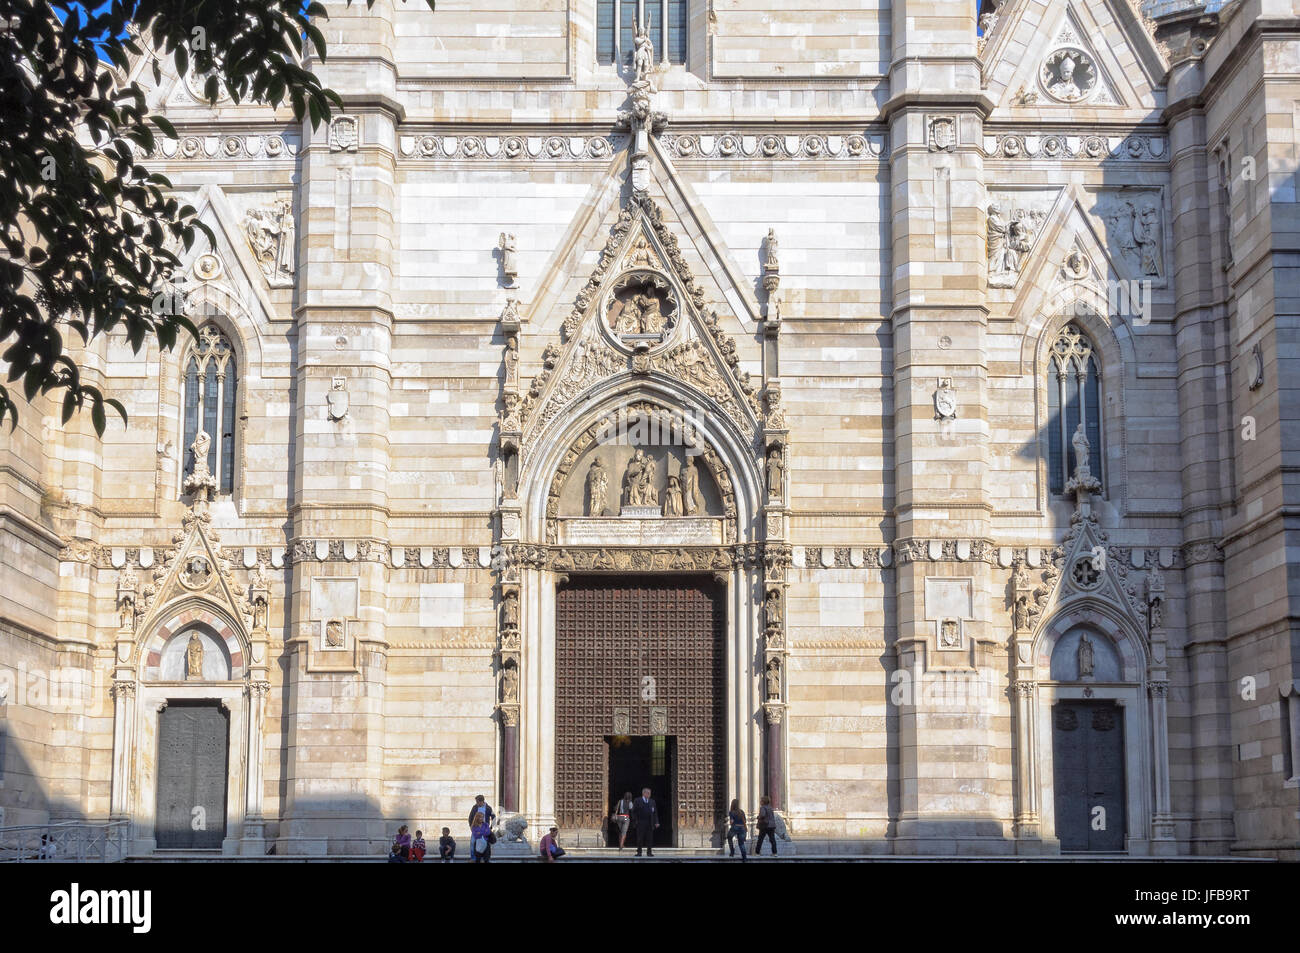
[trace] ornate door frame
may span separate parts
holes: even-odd
[[[547,504],[554,476],[580,436],[619,406],[649,399],[669,411],[689,415],[697,425],[701,442],[716,453],[734,488],[733,544],[695,549],[690,555],[692,571],[711,570],[725,583],[726,627],[726,785],[730,796],[755,806],[763,790],[764,688],[761,660],[764,656],[763,594],[765,573],[761,486],[754,442],[739,431],[722,412],[678,383],[654,375],[612,381],[583,395],[537,444],[519,480],[517,536],[512,540],[507,526],[502,525],[502,586],[518,587],[518,677],[517,722],[519,811],[527,816],[534,831],[555,823],[556,585],[570,569],[561,547],[548,544]],[[647,567],[634,572],[682,572],[685,565],[658,565],[649,550],[637,550]]]

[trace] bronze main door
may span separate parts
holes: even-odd
[[[615,577],[575,577],[558,590],[556,610],[556,751],[556,820],[565,830],[599,830],[613,808],[609,785],[629,785],[639,794],[636,765],[628,766],[628,754],[643,747],[638,739],[646,739],[645,785],[654,776],[670,790],[654,790],[664,826],[658,842],[675,842],[681,832],[711,832],[725,811],[725,590],[707,576],[623,576]],[[609,751],[618,753],[615,766],[610,764]],[[654,759],[672,763],[656,767]]]

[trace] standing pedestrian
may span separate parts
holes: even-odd
[[[646,856],[653,856],[653,844],[654,832],[659,826],[656,803],[651,797],[651,790],[648,786],[642,789],[642,796],[633,802],[632,819],[636,827],[637,852],[635,856],[641,857],[643,848],[646,852]]]
[[[477,822],[482,821],[490,831],[491,824],[495,817],[495,814],[483,795],[478,795],[468,817],[468,823],[472,833]],[[472,863],[476,860],[476,844],[477,838],[471,836],[471,846],[470,857]]]
[[[728,812],[727,844],[730,852],[730,856],[735,857],[735,849],[733,840],[739,842],[740,851],[742,862],[747,861],[745,841],[747,834],[747,821],[738,799],[733,799]]]
[[[617,824],[619,841],[618,847],[621,851],[625,845],[628,830],[630,823],[634,799],[631,791],[625,791],[623,796],[615,806],[612,819]]]
[[[491,831],[489,822],[480,814],[471,829],[471,857],[473,863],[489,863],[491,851]]]
[[[765,795],[761,797],[759,813],[757,820],[758,837],[755,850],[756,856],[760,854],[765,836],[770,842],[772,855],[777,856],[776,829],[775,814],[771,805],[771,798]]]

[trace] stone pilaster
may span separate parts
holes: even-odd
[[[384,702],[387,666],[388,566],[389,452],[396,190],[396,131],[404,113],[393,97],[393,4],[378,0],[373,8],[332,6],[324,28],[331,42],[331,57],[319,66],[323,81],[341,94],[345,107],[315,131],[305,122],[298,215],[299,226],[295,449],[291,548],[295,553],[290,587],[289,702],[286,723],[285,815],[279,850],[292,853],[369,853],[384,843]],[[320,542],[338,538],[370,542],[360,558],[336,559]]]
[[[904,853],[986,849],[969,843],[982,840],[995,851],[1005,834],[998,819],[1011,809],[999,762],[1010,755],[997,735],[1006,662],[994,646],[990,615],[990,565],[982,560],[949,560],[941,544],[947,540],[983,540],[989,532],[986,331],[983,272],[985,224],[982,124],[988,109],[976,56],[975,5],[902,0],[893,6],[894,50],[890,70],[891,94],[884,110],[890,124],[892,224],[895,443],[896,477],[895,526],[900,545],[919,548],[931,558],[900,558],[897,573],[898,626],[895,649],[906,682],[898,697],[900,801],[895,850]],[[936,411],[936,393],[942,386],[956,396],[956,412]],[[960,726],[966,741],[960,750],[952,746],[952,731]]]

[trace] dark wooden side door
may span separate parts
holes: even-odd
[[[1071,700],[1058,702],[1053,708],[1053,752],[1056,831],[1063,851],[1090,851],[1119,852],[1125,849],[1125,808],[1124,742],[1122,710],[1111,702]]]
[[[156,845],[160,849],[220,849],[225,835],[229,725],[227,715],[216,702],[194,704],[172,702],[160,713],[157,771]]]

